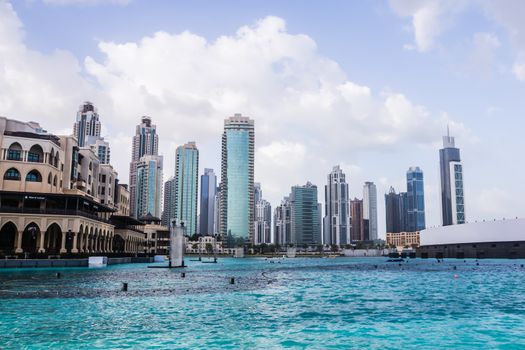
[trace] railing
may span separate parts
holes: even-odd
[[[89,213],[84,211],[72,209],[54,209],[48,208],[44,209],[38,208],[26,208],[4,207],[0,207],[0,213],[13,213],[30,214],[53,215],[60,215],[81,216],[103,222],[109,223],[109,220],[100,217],[94,214]]]

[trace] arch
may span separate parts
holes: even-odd
[[[7,160],[20,161],[22,160],[22,149],[21,145],[17,142],[13,142],[9,147],[7,153]]]
[[[44,154],[43,150],[41,146],[37,144],[34,144],[30,149],[28,153],[28,157],[27,162],[32,162],[43,163],[44,159]]]
[[[6,255],[14,253],[16,246],[16,239],[18,230],[16,226],[13,222],[9,221],[9,222],[5,223],[0,230],[0,254]]]
[[[37,243],[39,239],[40,233],[40,227],[34,222],[30,222],[25,228],[23,232],[22,239],[22,248],[24,252],[33,253],[37,253]]]
[[[42,177],[39,171],[35,169],[34,169],[27,173],[26,178],[26,182],[42,182]]]
[[[124,252],[125,245],[125,241],[124,240],[121,236],[117,234],[118,235],[113,236],[113,251],[116,252]]]
[[[49,185],[51,185],[52,181],[52,175],[53,174],[49,173],[48,177],[48,181],[47,179]]]
[[[54,175],[53,182],[53,186],[55,186],[56,188],[57,184],[57,175]]]
[[[4,180],[7,180],[20,181],[21,177],[20,172],[15,168],[9,168],[4,174]]]
[[[48,162],[50,165],[54,165],[53,164],[54,153],[55,153],[53,148],[51,148],[51,150],[49,154]]]
[[[58,149],[57,152],[55,154],[54,160],[54,164],[53,164],[55,168],[58,168],[59,161],[60,159]]]
[[[49,254],[59,254],[61,249],[62,235],[63,233],[60,226],[56,223],[51,223],[45,233],[44,238],[44,247]]]

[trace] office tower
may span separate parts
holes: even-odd
[[[93,103],[87,101],[79,107],[77,114],[76,122],[74,124],[73,131],[74,135],[77,139],[78,143],[78,147],[85,147],[89,146],[87,139],[89,136],[100,137],[101,128],[101,124],[99,120],[99,116],[98,112]]]
[[[167,180],[164,184],[164,194],[163,209],[161,221],[162,225],[169,227],[171,220],[175,218],[175,177],[171,177],[171,178]]]
[[[455,147],[455,142],[454,137],[451,137],[447,126],[447,136],[443,136],[443,149],[439,150],[440,158],[441,198],[441,204],[442,222],[443,226],[465,223],[465,214],[463,184],[463,170],[460,157],[460,150]]]
[[[101,130],[101,123],[99,119],[99,115],[97,110],[93,103],[87,101],[79,107],[76,120],[73,127],[73,131],[74,135],[77,139],[79,148],[90,147],[94,150],[94,152],[98,157],[100,164],[110,164],[110,147],[108,142],[104,140],[104,138],[100,136]]]
[[[293,186],[290,197],[291,205],[291,243],[303,245],[303,244],[312,245],[322,244],[321,223],[321,217],[319,212],[321,209],[318,200],[317,186],[307,182],[307,184],[302,186]]]
[[[351,231],[350,229],[351,235],[351,242],[364,241],[366,240],[364,234],[363,209],[363,201],[359,199],[355,198],[356,199],[350,201]]]
[[[423,171],[418,167],[410,167],[406,174],[407,178],[407,231],[412,232],[419,231],[425,229],[425,218],[424,195],[424,188]]]
[[[324,231],[323,243],[329,245],[345,245],[350,243],[350,226],[349,203],[349,187],[345,179],[345,175],[339,166],[334,166],[332,172],[327,177],[327,185],[325,185],[325,216],[323,221]]]
[[[200,228],[199,233],[203,235],[214,235],[215,233],[214,229],[215,221],[215,205],[217,185],[217,180],[213,169],[204,168],[204,173],[201,177],[200,208]]]
[[[408,197],[406,192],[396,193],[393,187],[390,187],[389,193],[385,195],[386,226],[386,233],[393,233],[406,232],[408,229],[407,225],[408,219]]]
[[[365,235],[365,240],[373,241],[378,239],[377,212],[377,192],[375,184],[372,182],[365,182],[363,189],[363,215]]]
[[[224,120],[224,131],[222,137],[221,182],[221,225],[220,234],[227,239],[228,246],[241,245],[248,242],[253,242],[254,228],[253,222],[254,214],[254,146],[255,139],[254,130],[254,121],[247,117],[243,117],[240,113]]]
[[[141,119],[141,124],[136,126],[136,133],[132,141],[132,156],[130,164],[129,184],[131,211],[134,216],[137,211],[135,207],[136,203],[137,190],[136,186],[137,180],[137,166],[141,158],[146,155],[158,155],[158,136],[156,132],[156,126],[151,123],[151,118],[144,115]]]
[[[291,233],[291,203],[289,197],[285,197],[279,206],[276,207],[274,213],[274,231],[273,244],[282,246],[288,244],[292,242]]]
[[[254,244],[271,244],[271,218],[272,214],[271,210],[271,206],[269,202],[261,198],[257,203],[255,209],[254,234]]]
[[[257,204],[262,198],[262,191],[260,183],[254,183],[254,204]]]
[[[139,219],[149,214],[159,219],[161,215],[160,206],[161,201],[162,173],[162,156],[146,155],[140,158],[136,165],[137,170],[136,183],[135,212],[135,217]]]
[[[197,214],[198,192],[198,174],[199,152],[196,146],[195,142],[190,142],[176,148],[175,183],[175,218],[184,224],[186,228],[186,234],[191,236],[195,234],[197,229]]]

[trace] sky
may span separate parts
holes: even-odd
[[[256,120],[255,181],[261,183],[263,195],[275,208],[292,187],[310,181],[319,187],[319,199],[323,202],[326,176],[338,164],[346,174],[352,197],[362,198],[363,182],[374,181],[378,188],[379,235],[385,237],[384,195],[392,185],[397,191],[406,191],[406,172],[410,166],[419,166],[424,171],[427,226],[440,225],[439,192],[439,149],[448,124],[464,163],[465,206],[467,221],[523,217],[525,206],[524,156],[525,68],[525,2],[518,0],[438,0],[316,1],[311,0],[265,1],[57,0],[0,0],[0,115],[23,121],[38,121],[44,129],[57,134],[71,134],[78,107],[87,99],[97,106],[103,126],[102,133],[112,146],[112,161],[122,182],[127,183],[132,137],[142,115],[149,115],[158,128],[160,153],[164,156],[164,179],[174,175],[175,147],[194,140],[200,151],[200,173],[208,167],[220,172],[221,136],[224,118],[239,112]]]

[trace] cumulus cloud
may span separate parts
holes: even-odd
[[[27,48],[24,44],[22,24],[9,4],[0,0],[0,95],[0,114],[23,120],[38,119],[46,129],[62,131],[72,125],[78,105],[85,100],[92,100],[99,109],[106,136],[112,146],[113,162],[119,172],[122,182],[127,183],[131,136],[142,115],[150,115],[159,128],[161,153],[165,155],[165,178],[173,174],[175,146],[194,139],[201,150],[201,167],[220,169],[220,136],[225,118],[239,112],[256,120],[256,181],[262,182],[265,195],[272,203],[278,203],[283,196],[289,193],[291,185],[302,184],[309,180],[319,185],[321,198],[326,175],[336,163],[353,164],[356,155],[364,151],[390,151],[410,145],[431,145],[450,120],[445,114],[436,115],[423,106],[413,102],[403,93],[389,90],[374,91],[362,83],[351,81],[336,62],[320,53],[314,40],[307,35],[289,33],[282,18],[270,16],[238,29],[234,34],[221,36],[212,41],[190,32],[172,33],[160,31],[135,42],[99,42],[100,60],[88,56],[81,62],[66,50],[45,54]],[[359,167],[345,165],[360,178],[364,178]],[[456,135],[465,134],[466,128],[455,122]]]

